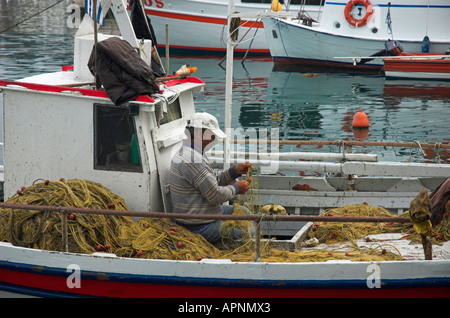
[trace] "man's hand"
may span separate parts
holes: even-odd
[[[236,182],[236,186],[237,184],[239,188],[239,190],[238,194],[242,194],[246,193],[249,189],[250,188],[250,184],[252,180],[253,179],[249,178],[246,180],[240,180]]]
[[[241,163],[234,167],[235,172],[240,175],[245,174],[247,174],[248,171],[252,169],[251,168],[252,164],[249,162],[243,162],[245,163]]]

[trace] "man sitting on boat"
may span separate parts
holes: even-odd
[[[173,208],[172,212],[192,214],[233,214],[234,205],[221,205],[234,198],[236,194],[244,194],[250,187],[251,179],[232,182],[242,174],[246,174],[251,167],[251,163],[245,162],[237,165],[217,174],[213,171],[205,152],[212,147],[218,138],[226,138],[226,134],[219,128],[218,121],[213,115],[206,113],[197,113],[192,116],[186,128],[187,139],[183,140],[182,146],[172,159],[169,179],[171,196]],[[196,233],[201,234],[210,242],[216,242],[222,237],[220,228],[223,221],[219,220],[189,219],[176,219],[177,223]],[[239,239],[241,234],[238,228],[231,233],[227,233],[227,238],[231,235],[233,239]]]

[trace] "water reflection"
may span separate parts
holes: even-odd
[[[390,81],[381,76],[351,76],[343,74],[332,74],[320,73],[315,76],[303,73],[281,72],[264,69],[266,76],[260,74],[269,62],[262,62],[255,59],[245,62],[245,72],[240,64],[235,62],[233,97],[233,127],[254,128],[279,128],[281,139],[302,140],[354,140],[408,142],[415,141],[437,143],[449,143],[450,131],[448,120],[450,113],[450,82],[440,82]],[[216,77],[210,82],[206,79],[207,85],[203,96],[197,97],[201,109],[217,114],[223,125],[225,80],[225,74],[216,73]],[[448,162],[448,153],[438,149],[427,150],[423,154],[420,150],[405,148],[378,149],[374,150],[362,149],[358,150],[380,152],[380,158],[393,160],[397,157],[434,163],[440,153],[440,160]],[[361,136],[352,129],[352,119],[361,108],[368,116],[371,128]],[[210,60],[210,68],[214,64]]]

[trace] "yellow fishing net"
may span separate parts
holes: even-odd
[[[123,247],[118,248],[114,253],[119,256],[128,257],[138,257],[156,259],[189,260],[200,260],[204,258],[220,258],[220,251],[203,238],[200,234],[195,234],[183,227],[175,224],[168,219],[144,218],[133,224],[122,227],[119,231],[119,242],[121,242]]]
[[[69,251],[76,252],[89,253],[114,247],[117,243],[117,229],[121,226],[134,222],[131,217],[101,215],[71,214],[63,216],[59,213],[44,211],[1,209],[0,214],[0,240],[7,241],[20,246],[52,250],[62,250],[62,236],[61,217],[67,217],[69,244]],[[44,181],[18,191],[19,192],[6,202],[8,203],[47,206],[55,206],[97,209],[110,209],[126,211],[127,207],[123,199],[113,193],[98,183],[84,180],[59,181]]]
[[[320,243],[333,244],[340,242],[347,241],[355,245],[355,240],[372,235],[390,232],[398,232],[411,227],[411,224],[402,225],[397,223],[382,223],[378,222],[366,223],[359,222],[359,223],[317,222],[312,225],[307,238],[316,238]],[[374,207],[364,203],[362,204],[350,205],[339,208],[329,209],[321,213],[320,216],[353,216],[358,217],[362,216],[369,217],[396,217],[383,207]]]
[[[34,211],[11,209],[0,209],[0,241],[6,241],[19,246],[59,251],[63,251],[61,217],[67,217],[69,252],[91,253],[99,251],[113,253],[121,257],[132,257],[179,260],[199,260],[205,258],[226,258],[235,261],[255,261],[255,248],[252,233],[253,221],[239,221],[231,220],[224,222],[224,233],[238,227],[246,233],[242,240],[231,246],[226,244],[224,249],[219,249],[208,242],[201,236],[173,223],[170,219],[144,218],[136,222],[130,217],[73,213],[60,213],[45,211]],[[31,205],[64,206],[97,209],[110,209],[126,211],[127,206],[124,200],[98,183],[76,179],[72,180],[48,181],[37,183],[21,191],[6,202]],[[306,248],[292,252],[271,248],[271,238],[262,240],[261,260],[275,262],[323,261],[331,259],[347,259],[357,261],[369,261],[402,259],[400,254],[379,244],[367,249],[361,250],[355,245],[351,250],[344,252],[311,250]],[[319,222],[314,224],[308,235],[315,238],[331,246],[342,239],[353,243],[358,237],[384,232],[403,232],[409,235],[412,224],[403,225],[384,223],[345,223]],[[324,211],[321,215],[391,216],[387,210],[362,204]],[[438,229],[433,229],[436,237],[436,231],[442,231],[442,237],[447,240],[449,235],[449,217],[446,216]],[[251,206],[251,213],[259,213],[261,206],[257,203]],[[235,213],[250,213],[236,205]]]
[[[220,256],[218,250],[208,243],[202,236],[194,234],[182,227],[173,224],[168,219],[151,219],[145,218],[135,223],[131,217],[75,213],[63,216],[59,213],[42,211],[2,209],[0,213],[0,241],[7,241],[20,246],[50,250],[63,251],[61,217],[66,217],[67,221],[69,248],[70,252],[92,253],[97,251],[113,253],[119,256],[178,259],[189,259],[193,260],[205,257],[216,258]],[[95,209],[108,209],[126,211],[127,207],[124,200],[101,185],[90,181],[74,179],[76,180],[45,181],[18,191],[7,203],[48,206],[62,206]]]

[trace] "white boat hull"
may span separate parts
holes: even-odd
[[[226,38],[228,30],[227,23],[228,1],[224,0],[207,1],[189,0],[177,0],[171,1],[161,0],[159,1],[144,1],[146,12],[150,18],[158,41],[158,47],[163,48],[166,43],[166,24],[168,28],[168,40],[171,54],[226,54]],[[236,55],[242,55],[248,51],[252,55],[263,55],[267,56],[270,54],[262,23],[254,19],[249,21],[242,21],[239,33],[239,42],[235,49]],[[251,12],[256,13],[270,9],[270,3],[243,3],[239,0],[235,2],[236,12]],[[299,5],[291,5],[290,11],[299,11]],[[307,6],[310,12],[317,11],[317,6]]]
[[[0,289],[39,296],[55,296],[146,297],[194,297],[220,298],[235,297],[342,297],[450,297],[450,260],[384,262],[362,262],[286,263],[246,262],[233,262],[226,260],[179,261],[121,258],[114,255],[101,253],[89,255],[49,251],[16,247],[6,243],[0,243]]]
[[[392,4],[393,34],[388,30],[385,22],[387,9],[387,1],[371,1],[374,6],[374,14],[368,24],[361,27],[350,27],[343,15],[345,0],[325,4],[323,14],[319,23],[304,25],[299,19],[279,18],[267,18],[263,19],[267,39],[276,70],[295,70],[310,66],[314,70],[318,70],[317,67],[336,70],[371,70],[382,73],[383,62],[379,59],[372,60],[360,65],[354,65],[352,57],[369,57],[385,49],[385,41],[392,39],[399,41],[405,52],[421,52],[423,39],[427,31],[431,42],[429,49],[431,53],[442,53],[450,47],[450,37],[441,31],[450,27],[448,17],[450,5],[436,1],[430,7],[429,12],[419,3],[410,4],[399,0],[399,4]],[[426,24],[423,20],[424,13],[430,14]],[[411,25],[411,20],[420,21],[415,25]]]
[[[354,69],[354,65],[347,59],[340,59],[334,57],[343,56],[368,56],[383,49],[384,45],[384,41],[379,41],[356,39],[348,37],[341,37],[325,33],[319,33],[312,29],[285,21],[271,18],[269,19],[264,19],[265,27],[273,30],[265,35],[271,39],[268,41],[269,46],[276,70],[292,70],[296,66],[300,66],[305,69],[311,68],[311,71],[317,70],[317,67],[328,69]],[[382,61],[372,61],[366,65],[360,66],[360,69],[372,70],[377,71],[382,67]],[[284,45],[284,43],[289,43],[289,45]]]

